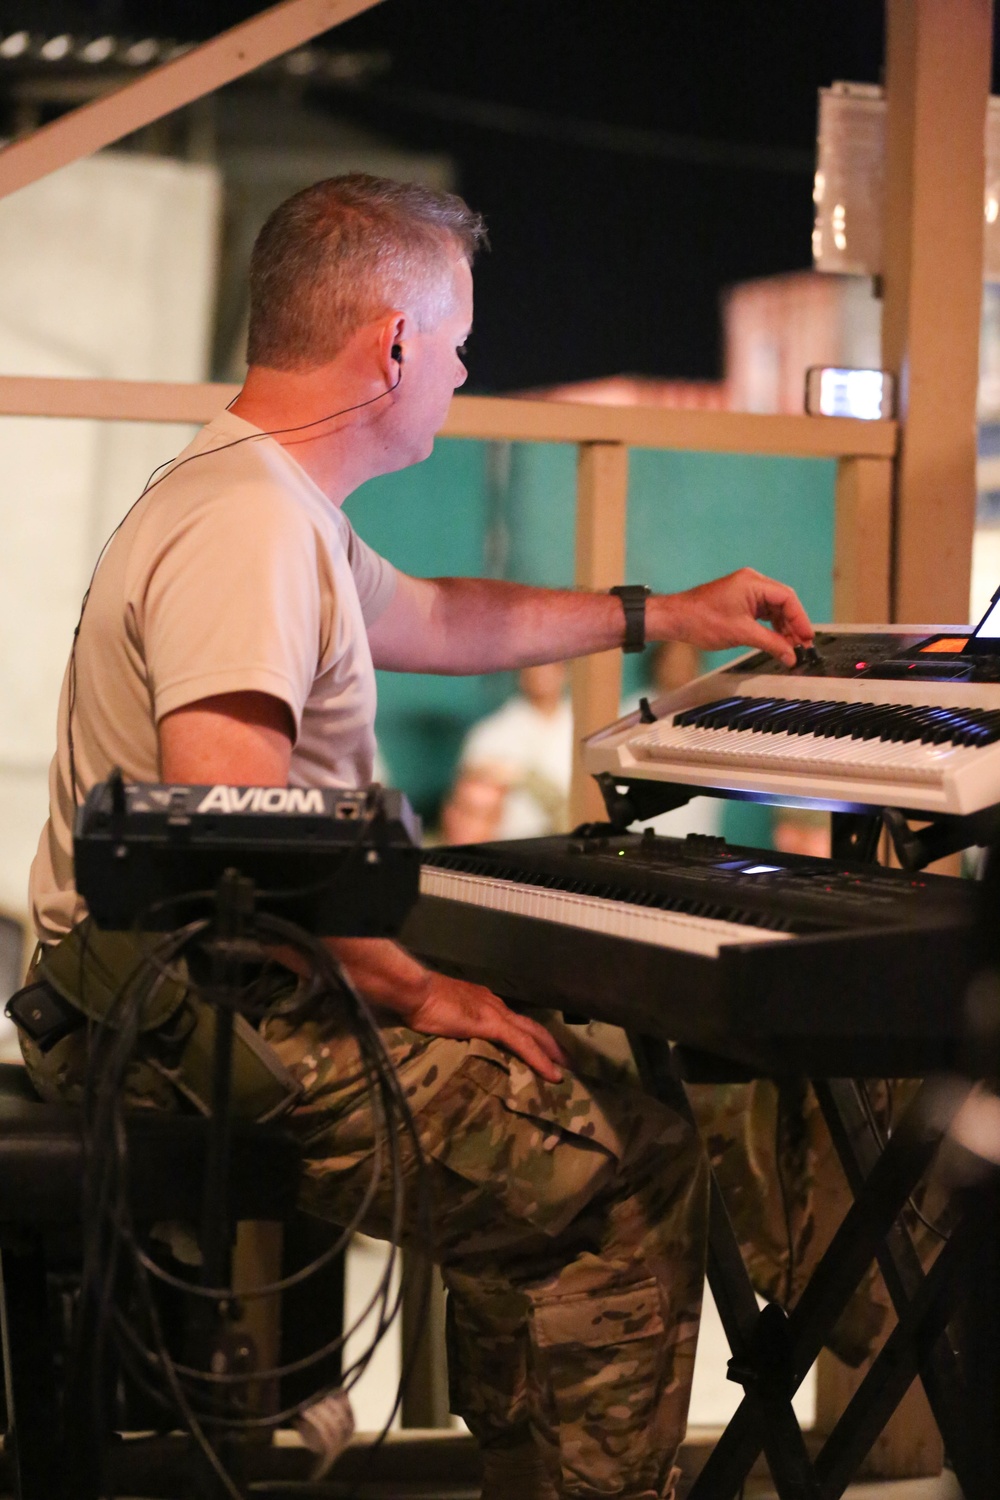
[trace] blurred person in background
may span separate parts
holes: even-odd
[[[488,768],[482,769],[473,766],[459,771],[441,806],[439,829],[425,837],[425,845],[456,845],[489,842],[497,839],[508,789],[507,784]]]
[[[774,808],[773,846],[776,851],[818,858],[829,858],[831,853],[830,814],[821,810],[786,808]]]
[[[518,674],[518,691],[496,711],[473,726],[461,746],[457,787],[473,773],[479,788],[491,782],[502,791],[502,802],[492,839],[528,838],[568,830],[573,737],[572,712],[568,691],[568,672],[565,663],[555,662],[524,667]]]

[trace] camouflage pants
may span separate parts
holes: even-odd
[[[438,1259],[449,1291],[449,1369],[453,1403],[488,1453],[517,1460],[534,1453],[559,1494],[573,1500],[610,1495],[654,1499],[672,1493],[673,1461],[685,1430],[704,1276],[708,1171],[701,1142],[690,1123],[641,1091],[625,1069],[563,1027],[560,1036],[575,1063],[558,1086],[546,1083],[514,1056],[486,1042],[426,1037],[399,1026],[385,1026],[382,1038],[408,1099],[425,1161],[433,1218],[433,1245],[421,1237],[415,1214],[417,1160],[407,1135],[401,1141],[408,1216],[401,1238]],[[302,1207],[337,1223],[352,1222],[372,1180],[377,1132],[356,1044],[338,1004],[328,1001],[319,1016],[293,1024],[272,1018],[261,1032],[304,1089],[292,1118],[305,1150]],[[43,1098],[79,1100],[88,1068],[87,1031],[74,1031],[44,1053],[22,1034],[25,1062]],[[172,1084],[155,1065],[155,1041],[140,1035],[124,1084],[127,1103],[172,1109],[180,1103]],[[392,1183],[385,1171],[360,1227],[386,1238],[392,1231]],[[531,1500],[530,1487],[516,1486],[518,1495]]]
[[[448,1289],[448,1343],[452,1402],[487,1452],[536,1445],[559,1496],[657,1497],[671,1492],[673,1461],[685,1428],[704,1274],[708,1171],[697,1135],[679,1115],[642,1093],[614,1066],[575,1037],[564,1037],[575,1064],[559,1086],[545,1083],[516,1058],[488,1043],[427,1039],[393,1026],[383,1033],[407,1090],[425,1158],[433,1215],[433,1247]],[[309,1090],[298,1120],[307,1153],[304,1207],[340,1223],[351,1219],[370,1181],[374,1130],[368,1104],[358,1102],[346,1115],[338,1109],[338,1081],[356,1076],[352,1044],[337,1028],[314,1025],[304,1032],[270,1029],[269,1039]],[[389,1234],[390,1183],[382,1182],[364,1227],[376,1236]],[[404,1142],[404,1179],[411,1186],[417,1170],[412,1151]]]
[[[761,1296],[779,1301],[787,1310],[795,1304],[848,1210],[853,1199],[815,1095],[805,1079],[790,1079],[777,1083],[762,1079],[748,1084],[688,1086],[688,1094],[754,1287]],[[881,1344],[890,1322],[891,1300],[873,1262],[826,1341],[829,1348],[848,1365],[859,1367]],[[884,1129],[906,1106],[917,1088],[914,1081],[871,1080],[865,1085],[875,1114]],[[927,1206],[937,1217],[942,1207],[936,1199]],[[913,1222],[918,1248],[925,1237]],[[923,1187],[914,1195],[923,1202]]]
[[[671,1465],[685,1426],[704,1270],[707,1172],[700,1140],[678,1115],[639,1091],[633,1076],[575,1033],[559,1031],[575,1065],[560,1086],[547,1085],[516,1059],[487,1043],[430,1038],[387,1026],[383,1037],[409,1099],[428,1166],[436,1253],[449,1289],[449,1361],[453,1404],[489,1453],[539,1452],[563,1496],[659,1496],[669,1489]],[[691,1088],[692,1104],[755,1285],[763,1295],[793,1304],[846,1210],[850,1197],[814,1097],[805,1082]],[[370,1181],[375,1134],[355,1046],[334,1005],[320,1021],[265,1027],[267,1038],[306,1089],[294,1119],[307,1153],[303,1206],[338,1223],[352,1219]],[[871,1273],[839,1322],[830,1346],[851,1364],[860,1363],[876,1344],[888,1314],[885,1292]],[[75,1032],[44,1056],[24,1038],[25,1059],[43,1096],[77,1098],[86,1063],[85,1032]],[[173,1089],[143,1061],[141,1046],[126,1085],[132,1102],[177,1108]],[[382,1182],[363,1227],[374,1236],[390,1234],[390,1185]],[[412,1187],[417,1166],[404,1141],[404,1179]]]

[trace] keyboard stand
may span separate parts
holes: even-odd
[[[961,1221],[925,1274],[900,1216],[972,1085],[952,1084],[946,1098],[934,1083],[923,1084],[886,1144],[874,1137],[856,1082],[814,1078],[814,1088],[855,1200],[794,1307],[788,1313],[775,1301],[760,1310],[715,1176],[710,1193],[708,1278],[730,1346],[729,1377],[744,1387],[744,1398],[690,1490],[688,1500],[731,1500],[763,1450],[780,1500],[838,1500],[915,1377],[919,1374],[966,1500],[993,1500],[984,1484],[970,1422],[964,1380],[946,1330],[954,1315],[972,1237]],[[812,1458],[790,1402],[873,1259],[877,1259],[899,1321],[819,1452]],[[629,1036],[645,1087],[691,1119],[692,1115],[681,1080],[683,1051],[644,1036]]]

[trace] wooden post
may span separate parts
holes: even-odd
[[[892,618],[901,622],[961,623],[967,620],[975,507],[976,403],[982,286],[985,176],[984,137],[991,62],[992,0],[887,0],[887,161],[883,243],[883,364],[897,376],[902,430],[897,470]]]
[[[891,535],[893,472],[892,460],[887,458],[843,458],[838,462],[835,497],[835,529],[833,583],[833,620],[843,623],[885,623],[890,619]]]
[[[575,579],[576,587],[600,591],[625,581],[626,511],[628,481],[628,448],[621,443],[589,442],[580,444],[578,462]],[[582,739],[618,717],[621,691],[621,652],[616,650],[577,659],[572,668],[572,690],[574,737],[574,757],[570,804],[571,824],[605,818],[604,806],[594,780],[583,769],[580,747]]]
[[[968,618],[972,539],[975,517],[976,403],[982,284],[985,119],[990,80],[992,0],[887,0],[887,163],[884,214],[882,362],[897,377],[900,449],[896,464],[893,537],[887,536],[884,473],[879,459],[842,460],[838,470],[834,610],[836,620],[962,623]],[[862,1472],[887,1478],[933,1474],[941,1470],[943,1447],[918,1380],[876,1442]],[[816,1428],[828,1432],[866,1371],[852,1371],[826,1353],[818,1363]],[[885,586],[886,556],[891,556],[888,590]]]
[[[402,1263],[401,1310],[402,1320],[401,1337],[404,1360],[409,1365],[409,1378],[402,1392],[400,1425],[405,1429],[448,1429],[451,1425],[445,1327],[445,1289],[439,1268],[411,1245],[404,1250]]]

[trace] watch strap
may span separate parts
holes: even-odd
[[[625,618],[625,634],[622,648],[625,653],[635,653],[641,651],[646,644],[645,619],[645,603],[651,592],[647,585],[626,584],[612,587],[608,592],[621,600]]]

